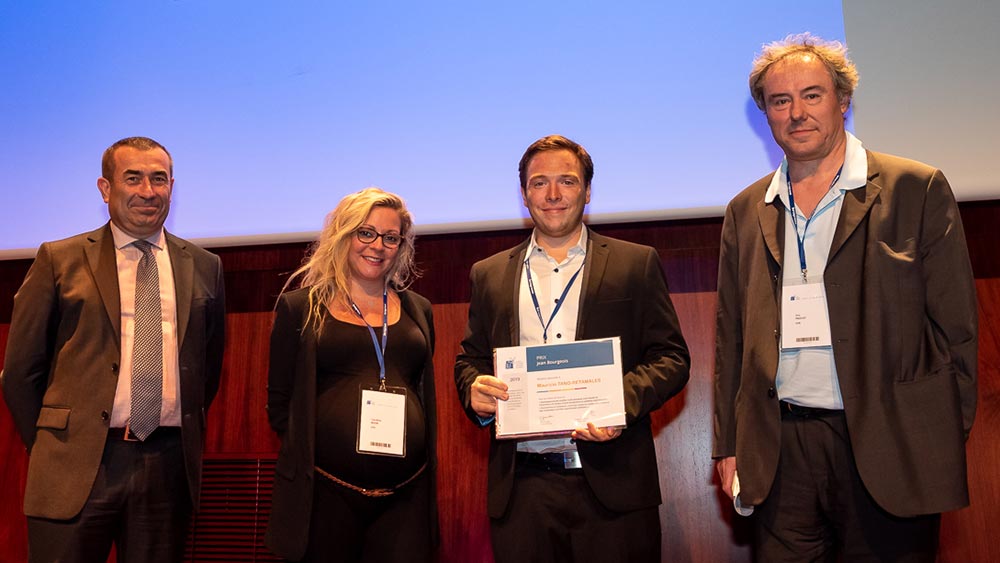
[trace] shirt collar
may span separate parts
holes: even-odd
[[[578,254],[585,256],[588,242],[588,229],[581,223],[580,228],[581,230],[581,234],[577,243],[568,250],[567,256],[571,257]],[[539,251],[544,252],[546,251],[537,244],[536,237],[536,231],[533,229],[528,248],[529,256]]]
[[[118,227],[111,221],[110,225],[116,249],[121,249],[130,245],[138,239],[126,233]],[[162,250],[164,248],[165,236],[162,227],[155,234],[145,238],[150,243],[158,249]]]
[[[859,188],[867,184],[868,170],[867,154],[860,140],[855,137],[851,132],[846,131],[846,143],[844,164],[839,178],[832,188],[836,188],[843,192]],[[787,166],[787,157],[785,157],[779,167],[772,176],[771,180],[763,201],[768,204],[772,203],[777,196],[787,206],[787,193],[788,189],[786,176]]]

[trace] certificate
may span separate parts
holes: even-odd
[[[575,429],[585,427],[589,421],[599,427],[625,427],[625,415],[620,344],[620,337],[607,339],[587,340],[561,344],[499,348],[494,350],[494,375],[508,385],[509,401],[498,401],[496,417],[496,436],[501,439],[546,436],[567,436]]]

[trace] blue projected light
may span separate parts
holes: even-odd
[[[211,245],[308,239],[320,228],[324,216],[346,194],[374,184],[406,198],[421,233],[520,227],[527,217],[518,192],[517,163],[525,147],[544,134],[561,133],[583,144],[593,156],[596,170],[589,213],[592,222],[717,215],[736,192],[776,167],[781,156],[746,88],[750,62],[762,44],[805,29],[827,38],[845,38],[841,2],[728,3],[600,2],[407,3],[113,2],[6,2],[0,10],[3,133],[0,137],[0,258],[30,255],[39,243],[96,228],[108,218],[96,186],[102,150],[120,137],[145,134],[163,143],[174,156],[176,181],[168,230]]]

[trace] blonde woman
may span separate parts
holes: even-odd
[[[281,292],[271,336],[268,396],[268,421],[281,440],[266,545],[278,555],[294,561],[428,561],[437,527],[434,483],[435,409],[432,364],[434,337],[430,302],[405,288],[414,275],[414,237],[412,219],[401,197],[375,187],[346,196],[328,216],[320,237],[288,284],[300,280],[302,288]]]

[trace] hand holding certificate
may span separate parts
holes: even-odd
[[[568,435],[578,428],[586,428],[588,423],[601,427],[625,427],[625,416],[620,345],[620,338],[589,340],[551,345],[499,348],[494,351],[494,374],[508,386],[509,400],[497,402],[496,438],[517,438]]]

